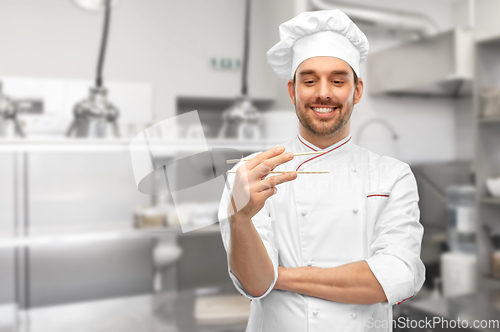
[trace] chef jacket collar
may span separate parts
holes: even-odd
[[[319,158],[316,159],[323,158],[324,156],[333,157],[339,157],[352,150],[352,138],[350,133],[343,139],[326,148],[322,149],[303,138],[299,133],[297,136],[300,151],[303,152],[319,151],[324,150],[322,151],[327,151],[326,153],[314,156]]]

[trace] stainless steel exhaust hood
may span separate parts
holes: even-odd
[[[340,1],[310,0],[313,10],[321,10],[340,9],[356,23],[364,28],[366,27],[383,31],[391,31],[409,34],[415,34],[421,37],[428,37],[437,33],[438,29],[436,23],[428,17],[421,14],[406,12],[385,10],[378,8],[353,4],[352,2]]]
[[[457,28],[415,41],[405,43],[395,47],[369,55],[367,62],[367,77],[370,82],[368,91],[373,94],[441,96],[454,97],[471,95],[473,74],[473,39],[472,30],[465,28]]]

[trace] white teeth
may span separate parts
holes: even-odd
[[[329,113],[333,111],[335,109],[333,108],[311,108],[315,111],[319,113]]]

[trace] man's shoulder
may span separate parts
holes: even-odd
[[[363,163],[369,172],[375,172],[389,176],[399,176],[403,173],[407,172],[411,172],[410,166],[405,162],[393,157],[385,155],[380,155],[366,148],[355,145],[356,153],[359,157],[359,162]]]

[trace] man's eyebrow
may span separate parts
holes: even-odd
[[[345,70],[335,70],[330,73],[332,75],[341,75],[348,76],[349,74],[349,72]],[[304,70],[300,72],[299,71],[299,76],[301,76],[310,74],[314,74],[317,73],[313,70]]]
[[[317,73],[313,70],[304,70],[300,72],[299,71],[299,76],[301,76],[310,74],[314,74]]]
[[[331,72],[331,74],[338,75],[343,75],[348,76],[349,74],[349,72],[344,70],[335,70]]]

